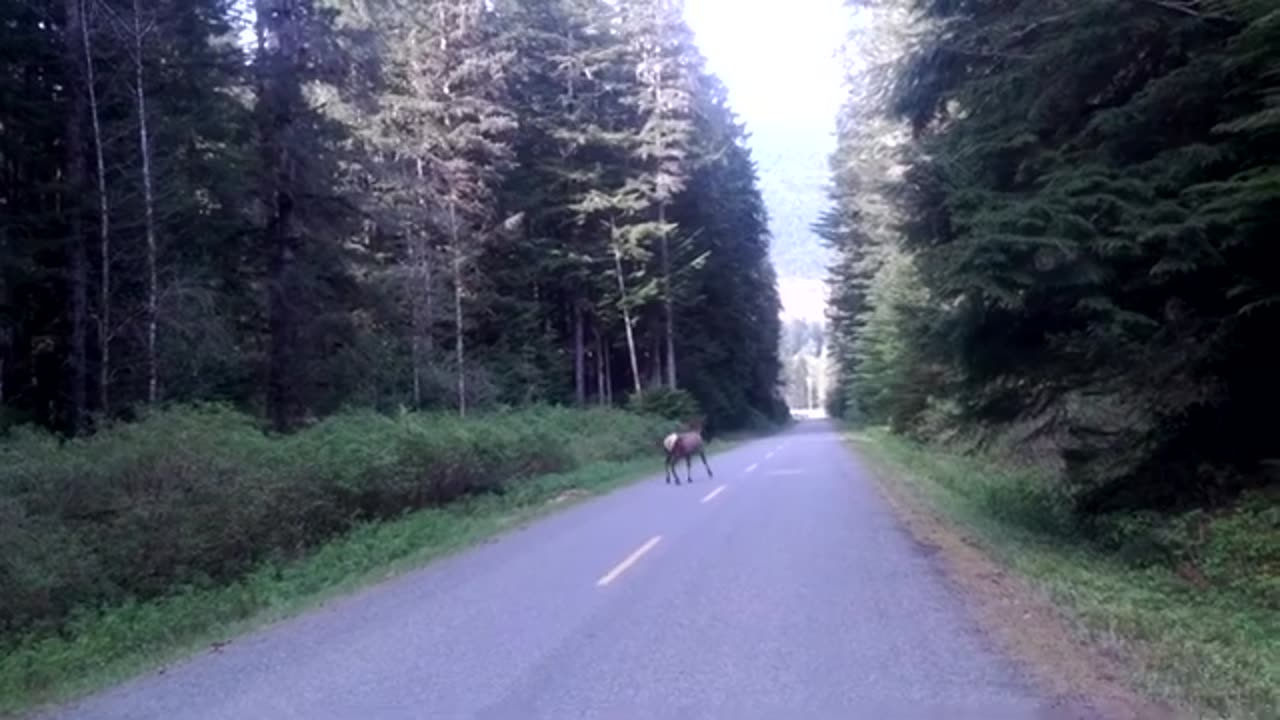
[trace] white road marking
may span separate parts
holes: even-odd
[[[714,489],[701,499],[701,503],[706,503],[712,500],[724,491],[727,487],[727,485],[721,485]]]
[[[775,450],[768,452],[765,457],[766,460],[771,458],[776,454],[776,450]]]
[[[753,464],[747,467],[745,472],[750,473],[754,471],[758,468],[759,464],[757,463],[753,463]]]
[[[662,537],[659,535],[652,538],[645,543],[616,566],[612,570],[597,581],[597,587],[603,587],[608,585],[629,568],[661,541]]]

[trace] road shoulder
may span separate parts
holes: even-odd
[[[1006,654],[1021,665],[1046,696],[1053,698],[1050,716],[1056,720],[1172,720],[1183,716],[1167,704],[1154,702],[1140,695],[1125,679],[1129,673],[1122,661],[1087,641],[1070,619],[1031,583],[993,558],[982,546],[979,539],[932,502],[906,471],[872,450],[867,439],[846,432],[844,440],[867,470],[879,495],[884,498],[925,555],[932,556],[949,581],[960,590],[978,624]]]

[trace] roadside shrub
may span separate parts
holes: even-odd
[[[135,423],[112,426],[91,437],[63,442],[43,432],[17,427],[0,444],[0,586],[6,590],[0,609],[0,631],[60,621],[78,607],[156,596],[183,586],[204,587],[241,575],[269,556],[289,556],[365,521],[391,517],[413,509],[441,505],[470,494],[491,492],[530,476],[570,470],[592,461],[628,459],[651,451],[668,426],[662,419],[614,410],[539,407],[461,418],[447,413],[387,415],[356,411],[331,417],[291,436],[269,436],[249,417],[217,405],[161,410]]]
[[[1153,511],[1117,512],[1095,518],[1092,522],[1095,538],[1104,548],[1130,564],[1139,567],[1161,566],[1172,569],[1193,586],[1229,591],[1258,606],[1280,610],[1280,506],[1276,492],[1256,491],[1245,494],[1231,506],[1214,512],[1196,510],[1178,514],[1164,514]]]
[[[702,416],[702,410],[693,396],[685,390],[666,388],[654,388],[629,397],[627,408],[635,413],[658,416],[672,420],[687,422]]]

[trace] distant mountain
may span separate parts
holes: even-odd
[[[825,190],[829,177],[827,159],[834,147],[834,138],[822,118],[812,122],[789,124],[776,123],[760,127],[750,127],[752,151],[759,168],[762,192],[770,214],[773,236],[772,257],[779,277],[819,281],[825,277],[829,252],[810,227],[827,207]]]

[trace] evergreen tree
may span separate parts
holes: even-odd
[[[835,282],[842,372],[856,388],[870,384],[875,402],[905,410],[899,422],[929,421],[930,409],[953,403],[960,426],[997,431],[1025,425],[1057,444],[1080,509],[1091,512],[1134,506],[1163,507],[1215,501],[1267,476],[1258,467],[1275,450],[1260,426],[1275,397],[1263,370],[1276,360],[1260,329],[1275,320],[1275,258],[1262,229],[1277,200],[1276,79],[1269,69],[1280,51],[1272,5],[1250,1],[961,3],[926,1],[899,4],[921,12],[920,41],[900,65],[883,66],[881,78],[897,86],[889,116],[909,122],[913,132],[907,168],[892,206],[903,222],[893,248],[906,258],[870,275],[882,290],[868,295],[861,254],[875,245],[867,218],[846,212],[830,232],[842,246]],[[903,313],[879,273],[919,280]],[[866,190],[837,174],[836,187],[855,196]],[[925,376],[901,379],[903,354]],[[914,397],[894,388],[924,388],[928,397]]]
[[[263,412],[277,429],[288,429],[345,405],[475,408],[535,401],[610,403],[652,378],[670,386],[677,375],[721,428],[780,416],[777,306],[763,206],[743,133],[725,107],[723,88],[704,73],[676,4],[597,0],[447,0],[409,5],[388,0],[194,0],[44,0],[0,9],[0,164],[0,399],[5,423],[26,417],[67,430],[86,430],[98,410],[122,419],[157,401],[223,400]]]
[[[634,150],[642,174],[636,180],[641,199],[652,207],[651,221],[631,225],[631,233],[656,242],[663,318],[663,361],[666,385],[673,388],[677,385],[675,342],[674,298],[671,236],[679,227],[667,220],[668,209],[674,198],[685,188],[693,129],[694,82],[701,65],[692,41],[691,32],[683,20],[683,0],[629,0],[621,4],[623,26],[636,68],[637,94],[629,100],[643,122]]]

